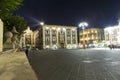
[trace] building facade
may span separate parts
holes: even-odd
[[[96,44],[104,40],[104,31],[102,29],[96,28],[90,28],[88,29],[84,29],[84,32],[82,29],[79,33],[79,35],[80,39],[79,37],[80,46],[82,46],[84,43],[87,48],[89,44]]]
[[[58,48],[66,48],[70,49],[73,48],[77,48],[78,43],[77,42],[77,27],[73,26],[66,26],[52,25],[41,25],[38,30],[37,29],[34,33],[34,44],[36,47],[41,49],[41,48],[45,49],[50,48],[55,48],[53,49]]]
[[[104,31],[105,41],[107,45],[113,44],[116,45],[120,45],[120,25],[115,25],[117,26],[113,26],[105,28],[104,27]]]
[[[27,44],[29,44],[33,46],[34,46],[34,33],[31,29],[30,31],[30,27],[26,27],[28,28],[23,32],[25,33],[21,35],[20,44],[21,49],[22,48],[26,47]]]

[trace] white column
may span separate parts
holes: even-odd
[[[77,38],[78,40],[77,35],[77,28],[75,29],[76,35],[76,45],[78,45],[78,41]],[[78,34],[78,36],[79,36],[79,35]]]
[[[72,39],[72,27],[71,30],[71,46],[73,44]]]
[[[65,29],[65,47],[67,47],[67,39],[66,28]]]
[[[58,29],[60,28],[56,28],[57,32],[57,47],[59,47],[59,43],[58,38],[59,40],[58,36],[58,32],[59,30]]]
[[[45,28],[46,27],[42,26],[43,30],[43,49],[45,49]]]
[[[3,48],[3,23],[0,18],[0,52],[2,52]]]
[[[50,28],[50,47],[52,47],[52,28]]]

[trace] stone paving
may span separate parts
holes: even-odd
[[[6,53],[0,54],[0,80],[38,80],[28,61],[28,60],[24,52],[19,52],[11,53],[13,52],[9,53],[8,52]]]
[[[84,49],[70,50],[61,49],[59,50],[37,50],[39,51],[33,50],[29,55],[29,61],[32,67],[35,71],[36,74],[38,78],[38,80],[120,80],[120,50],[94,50],[88,49],[82,50]]]

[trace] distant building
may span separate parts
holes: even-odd
[[[116,45],[120,45],[120,25],[115,25],[117,26],[113,26],[104,28],[104,32],[105,36],[104,34],[105,38],[105,41],[107,45],[113,44]]]
[[[79,43],[80,41],[80,46],[82,46],[84,42],[86,46],[86,47],[90,44],[95,44],[99,43],[104,40],[104,31],[102,29],[96,28],[91,28],[87,29],[84,29],[84,32],[82,29],[79,34],[80,36]]]

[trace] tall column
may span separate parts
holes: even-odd
[[[3,23],[1,19],[0,20],[0,52],[2,52],[3,48]]]
[[[45,49],[45,27],[43,26],[42,25],[43,29],[43,49]],[[39,45],[40,45],[40,44],[39,43]]]
[[[71,30],[71,45],[73,44],[72,40],[73,42],[72,37],[72,27]]]
[[[52,28],[50,28],[50,47],[52,47]]]
[[[67,47],[67,39],[66,28],[65,29],[65,47]]]
[[[76,35],[75,33],[76,39],[76,45],[78,45],[78,43],[77,38],[78,40],[77,35],[77,29],[75,29]],[[78,36],[79,36],[79,35],[78,34]]]
[[[59,40],[58,36],[59,34],[58,33],[58,29],[60,28],[56,28],[57,32],[57,47],[59,47],[59,41],[58,38]]]

